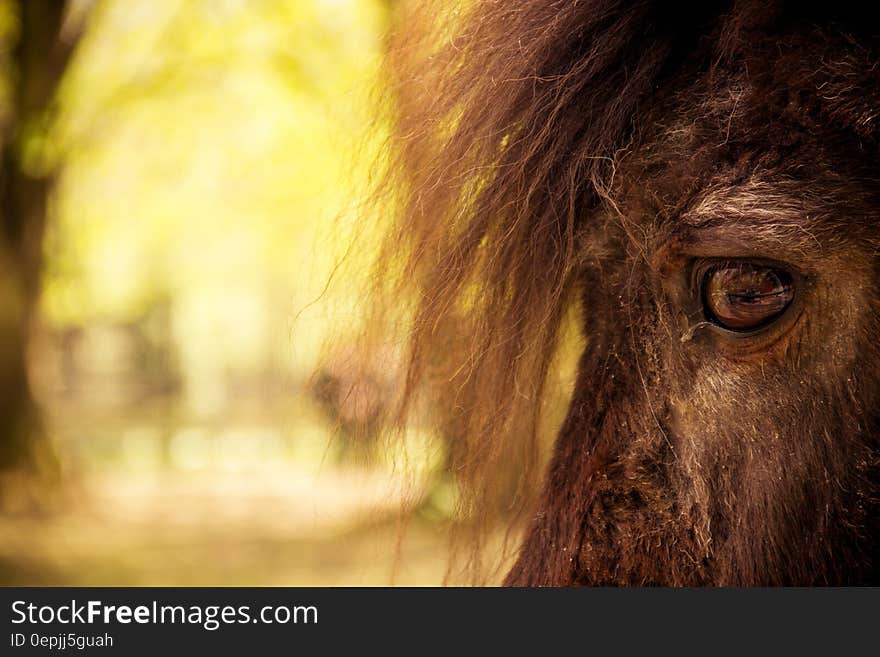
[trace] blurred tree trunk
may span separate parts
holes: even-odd
[[[66,4],[63,0],[19,0],[12,4],[19,19],[18,32],[7,36],[16,43],[7,45],[7,68],[9,96],[2,127],[2,159],[0,163],[0,355],[0,474],[23,473],[30,475],[52,475],[57,469],[55,458],[44,432],[28,380],[26,365],[27,342],[38,296],[48,195],[52,184],[53,171],[40,146],[51,118],[56,90],[72,49],[71,39],[62,39]],[[0,506],[10,494],[0,479]]]

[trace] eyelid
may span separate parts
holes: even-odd
[[[806,246],[795,240],[784,242],[770,238],[751,223],[728,221],[724,223],[708,226],[679,226],[668,234],[654,253],[651,262],[652,268],[665,278],[676,278],[683,269],[690,272],[694,264],[703,261],[721,262],[726,261],[746,261],[766,263],[806,277],[818,273],[815,269],[815,241]]]
[[[809,278],[800,268],[789,263],[776,259],[760,256],[751,257],[738,255],[726,257],[693,257],[688,260],[686,268],[687,283],[690,295],[699,297],[704,276],[712,269],[727,265],[732,266],[745,264],[785,271],[792,277],[792,287],[800,287],[803,281]]]

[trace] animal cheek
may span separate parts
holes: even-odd
[[[689,442],[698,434],[705,430],[704,418],[705,414],[701,405],[691,398],[685,397],[672,397],[668,406],[667,425],[670,429],[672,434],[677,437],[677,442]]]
[[[733,427],[742,425],[759,410],[754,400],[756,392],[750,377],[750,367],[741,363],[726,363],[720,360],[717,368],[699,368],[694,371],[692,381],[678,393],[669,396],[667,424],[681,442],[703,442],[730,432]]]

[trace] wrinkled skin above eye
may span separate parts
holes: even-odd
[[[792,301],[794,291],[791,275],[781,269],[752,263],[723,264],[710,270],[703,280],[703,299],[707,318],[723,328],[735,331],[747,331],[759,328],[771,322],[782,314]]]

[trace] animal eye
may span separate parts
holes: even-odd
[[[736,263],[718,266],[708,271],[703,281],[702,296],[707,319],[726,329],[734,331],[749,331],[768,324],[780,316],[791,302],[794,294],[791,274],[782,269],[751,263]]]

